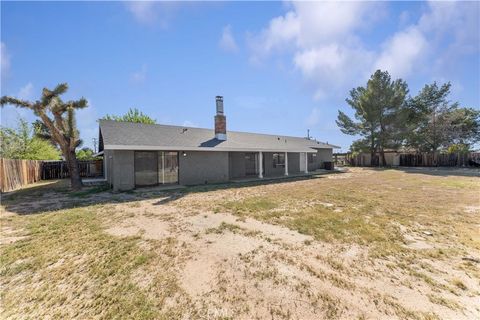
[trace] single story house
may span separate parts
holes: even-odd
[[[226,118],[223,111],[223,97],[216,96],[215,129],[210,129],[154,124],[146,124],[105,120],[99,120],[99,154],[103,154],[105,178],[114,190],[128,190],[143,186],[170,184],[193,185],[222,182],[251,177],[261,178],[313,171],[324,167],[324,161],[332,162],[333,149],[338,147],[307,138],[230,131],[226,131]]]

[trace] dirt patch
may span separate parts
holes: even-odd
[[[480,213],[480,206],[466,206],[465,208],[465,212],[469,213],[476,214]]]
[[[27,236],[23,235],[22,236],[23,230],[21,229],[14,229],[10,227],[1,226],[0,229],[0,245],[8,244],[12,244],[23,239],[27,238]]]
[[[404,234],[403,236],[406,242],[407,242],[405,246],[406,247],[412,249],[418,250],[427,249],[433,249],[434,247],[435,246],[427,242],[427,240],[423,237],[410,235],[408,234]]]

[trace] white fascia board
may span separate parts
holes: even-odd
[[[317,151],[311,148],[305,149],[287,149],[289,150],[281,149],[269,149],[247,148],[219,148],[197,147],[188,147],[166,146],[150,146],[128,145],[104,145],[104,150],[142,150],[157,151],[155,150],[164,151],[196,151],[219,152],[278,152],[299,152],[316,153]]]
[[[310,148],[318,150],[325,149],[340,149],[340,147],[332,146],[311,146]]]

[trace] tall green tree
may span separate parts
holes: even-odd
[[[424,86],[418,95],[410,99],[409,104],[409,113],[407,125],[409,129],[406,135],[405,143],[407,147],[413,148],[419,151],[435,152],[448,149],[450,146],[455,144],[469,146],[480,140],[480,111],[472,108],[461,108],[457,102],[451,102],[449,99],[451,84],[447,83],[440,86],[435,82],[432,84]]]
[[[126,122],[142,123],[149,124],[155,124],[156,120],[152,118],[140,111],[136,108],[130,108],[128,112],[125,114],[121,116],[114,115],[110,115],[108,114],[101,118],[103,120],[112,120]]]
[[[44,160],[56,160],[60,159],[60,152],[47,140],[38,137],[34,135],[33,131],[28,122],[20,118],[18,122],[18,126],[15,128],[0,127],[0,157],[4,158],[13,159]]]
[[[398,147],[401,136],[401,119],[403,115],[408,88],[407,83],[400,79],[393,81],[387,71],[377,70],[368,81],[366,86],[355,88],[350,91],[350,97],[345,100],[352,108],[355,112],[355,121],[340,110],[336,122],[343,133],[351,135],[358,135],[362,136],[362,140],[357,142],[358,146],[364,146],[368,140],[371,157],[371,165],[374,165],[374,157],[378,149],[383,163],[386,164],[384,152],[385,148],[394,148]]]
[[[87,100],[83,98],[65,102],[59,97],[69,89],[66,83],[58,84],[52,91],[44,87],[40,99],[35,101],[28,101],[8,96],[2,96],[0,102],[2,106],[9,104],[17,107],[31,109],[41,122],[48,130],[46,133],[54,144],[58,145],[67,163],[70,172],[71,186],[73,190],[78,190],[82,188],[82,183],[79,172],[75,150],[82,143],[76,126],[75,111],[84,108],[88,106]]]
[[[480,110],[471,108],[455,108],[445,113],[442,118],[446,118],[443,121],[447,123],[446,128],[446,139],[445,144],[449,146],[454,145],[463,145],[469,147],[479,142],[480,142]]]
[[[411,148],[421,151],[437,151],[445,142],[445,126],[448,124],[444,115],[457,107],[457,104],[451,104],[447,97],[450,93],[451,83],[445,83],[439,87],[435,81],[433,84],[424,86],[417,96],[410,99],[409,104],[409,120],[407,125],[409,129],[406,135],[406,145]]]
[[[97,159],[92,155],[94,155],[94,151],[91,148],[85,147],[76,152],[77,159],[80,160],[92,160]]]
[[[370,147],[369,142],[367,139],[360,139],[353,141],[350,147],[350,151],[353,152],[368,152],[370,151]]]

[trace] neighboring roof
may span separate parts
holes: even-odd
[[[304,138],[275,135],[260,134],[231,131],[227,131],[227,141],[222,141],[215,138],[214,130],[210,129],[176,126],[153,124],[144,124],[128,122],[122,122],[110,120],[100,120],[100,133],[103,140],[103,149],[122,150],[167,150],[190,151],[237,151],[294,152],[315,152],[315,149],[324,149],[339,148],[339,147]]]

